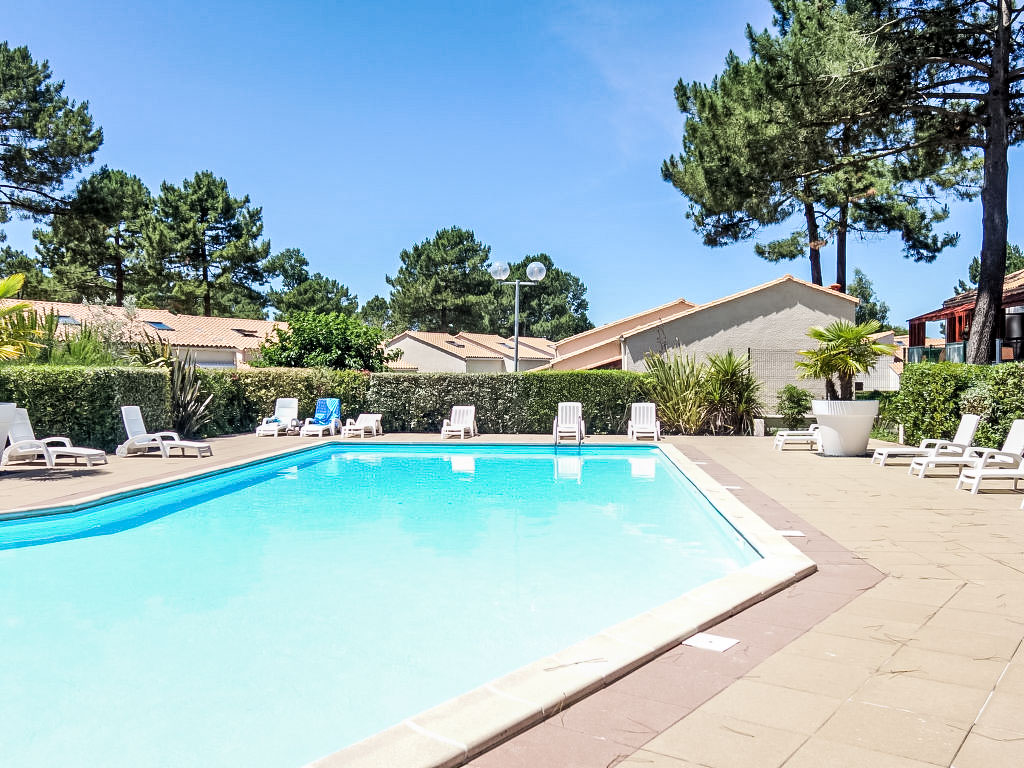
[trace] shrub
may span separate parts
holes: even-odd
[[[28,409],[37,436],[61,435],[69,437],[74,444],[112,450],[125,439],[120,412],[120,405],[133,404],[140,406],[148,428],[158,430],[170,428],[170,384],[167,370],[141,368],[23,365],[0,365],[0,401],[12,401]]]
[[[988,408],[985,414],[979,413],[982,417],[975,440],[976,444],[998,447],[1002,445],[1014,419],[1024,418],[1024,363],[1005,363],[995,366],[989,367],[990,375],[987,382],[988,397],[985,401],[983,392],[977,392],[969,404],[974,408]]]
[[[958,425],[961,413],[960,402],[961,395],[974,385],[988,381],[994,370],[991,366],[977,366],[959,363],[923,363],[906,365],[901,380],[901,386],[893,401],[891,408],[887,408],[888,418],[905,426],[905,441],[912,444],[927,438],[951,438]],[[1010,366],[997,366],[996,370]]]
[[[792,384],[788,384],[778,391],[778,409],[781,414],[784,428],[789,429],[799,429],[804,425],[807,413],[811,410],[812,393]]]

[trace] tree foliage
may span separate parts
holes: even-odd
[[[845,290],[848,234],[900,233],[906,256],[930,262],[944,248],[957,242],[957,234],[934,234],[934,225],[948,218],[948,209],[937,202],[937,193],[952,189],[969,196],[972,167],[957,156],[919,155],[898,163],[879,156],[868,162],[845,164],[843,159],[873,143],[879,127],[849,116],[849,111],[867,110],[876,94],[866,86],[837,89],[824,86],[838,73],[874,66],[878,55],[863,32],[867,20],[835,1],[774,0],[776,32],[747,30],[751,58],[744,60],[730,52],[724,71],[709,84],[679,82],[676,87],[677,105],[686,116],[682,153],[663,162],[662,175],[690,200],[688,215],[707,245],[716,246],[756,236],[763,228],[796,218],[802,223],[790,235],[755,246],[755,253],[771,261],[790,260],[808,252],[812,282],[822,284],[821,250],[831,241],[836,246],[836,282]]]
[[[11,360],[19,358],[38,346],[37,340],[38,332],[29,324],[28,317],[32,306],[24,302],[15,302],[0,306],[0,360]],[[22,274],[14,274],[0,280],[0,300],[14,298],[20,289],[25,277]]]
[[[47,61],[36,62],[26,47],[12,47],[5,41],[0,46],[0,222],[8,221],[12,212],[35,217],[44,216],[61,209],[63,201],[59,194],[66,179],[90,163],[103,138],[101,129],[95,127],[86,102],[78,104],[64,95],[64,82],[53,80]]]
[[[885,328],[888,322],[890,308],[875,292],[873,283],[861,269],[854,268],[854,279],[848,287],[848,293],[858,298],[860,302],[855,311],[855,323],[860,324],[873,320],[879,323],[880,328]]]
[[[491,248],[477,240],[472,231],[453,227],[437,231],[435,236],[400,252],[401,266],[395,276],[387,276],[386,280],[391,289],[390,308],[396,325],[413,330],[437,332],[490,332],[488,319],[493,315],[493,281],[485,269]]]
[[[110,301],[123,307],[126,296],[145,294],[150,287],[147,279],[152,273],[146,239],[154,225],[154,201],[148,189],[139,178],[122,171],[104,167],[81,182],[66,210],[54,216],[49,230],[35,230],[41,262],[50,272],[56,282],[74,296],[76,300]]]
[[[959,294],[976,289],[980,278],[980,258],[975,256],[968,266],[968,282],[960,279],[954,289],[954,294]],[[1005,267],[1005,275],[1024,269],[1024,249],[1017,245],[1008,243]]]
[[[349,369],[381,371],[388,360],[397,358],[397,354],[384,353],[384,345],[387,335],[383,330],[364,324],[354,317],[338,313],[297,312],[290,316],[287,329],[276,328],[276,340],[264,342],[260,347],[259,356],[252,364],[258,367],[325,367],[340,370]]]
[[[286,318],[297,312],[314,312],[319,314],[338,313],[353,316],[358,309],[358,300],[345,285],[318,272],[310,274],[307,269],[309,262],[298,248],[287,248],[269,258],[265,267],[266,273],[280,275],[282,282],[281,289],[271,289],[267,294],[268,301],[278,312],[278,318]]]
[[[157,203],[158,216],[163,226],[157,248],[163,257],[171,292],[166,301],[187,307],[183,310],[193,314],[252,317],[263,317],[267,298],[255,288],[266,283],[264,264],[270,252],[270,243],[260,239],[263,231],[262,208],[251,206],[247,195],[237,199],[230,195],[226,181],[207,171],[200,171],[191,179],[185,179],[180,187],[164,182]]]

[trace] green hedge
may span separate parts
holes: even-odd
[[[907,365],[901,377],[900,389],[889,409],[888,419],[904,425],[906,442],[912,444],[928,438],[951,438],[955,432],[961,415],[960,400],[963,393],[973,386],[988,381],[993,367],[944,362],[940,363],[924,363]]]
[[[389,432],[436,432],[455,404],[476,404],[478,427],[485,433],[549,433],[559,401],[581,401],[589,434],[625,433],[630,403],[643,399],[643,374],[618,371],[549,372],[514,374],[455,374],[371,373],[322,369],[262,368],[235,370],[199,369],[204,393],[212,395],[211,418],[204,431],[205,436],[251,432],[272,411],[277,397],[299,397],[300,417],[311,416],[319,397],[340,397],[344,417],[352,417],[361,412],[382,413],[384,429]],[[169,429],[169,380],[166,370],[142,368],[105,368],[32,366],[0,366],[0,401],[12,400],[28,406],[38,433],[69,435],[77,444],[111,449],[124,439],[119,410],[121,404],[140,404],[149,429]]]
[[[157,430],[170,428],[170,391],[169,376],[166,370],[145,368],[17,365],[0,366],[0,401],[13,402],[28,409],[37,438],[58,435],[69,437],[75,445],[113,450],[125,437],[120,411],[120,405],[135,404],[140,406],[148,428]]]

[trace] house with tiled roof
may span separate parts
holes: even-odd
[[[462,332],[456,335],[440,332],[406,331],[397,335],[386,343],[386,351],[401,350],[402,356],[388,367],[396,371],[494,373],[514,370],[514,339],[492,334]],[[519,337],[519,371],[530,370],[547,364],[554,355],[553,343],[546,339],[531,337]]]
[[[966,345],[970,334],[977,297],[977,289],[972,289],[946,299],[939,308],[908,320],[909,342],[906,361],[910,363],[939,361],[962,362],[966,360]],[[1002,310],[996,319],[996,336],[1001,345],[1000,354],[1002,360],[1024,360],[1024,270],[1019,270],[1005,275],[1003,286]],[[945,336],[941,352],[936,352],[926,335],[927,323],[943,323]],[[991,356],[995,360],[996,350],[992,349]]]
[[[142,341],[148,338],[158,338],[179,352],[192,351],[199,366],[212,368],[244,367],[256,353],[261,343],[269,337],[276,338],[274,331],[277,327],[287,328],[287,324],[282,322],[239,318],[211,317],[176,314],[166,310],[42,301],[28,301],[38,315],[56,314],[65,332],[71,334],[84,325],[103,328],[111,335],[127,343]],[[1,300],[0,304],[11,304],[14,300]]]
[[[775,393],[786,384],[792,384],[823,393],[821,382],[797,380],[794,365],[797,352],[808,347],[807,329],[841,319],[853,321],[858,298],[786,275],[777,279],[713,301],[697,304],[681,299],[624,318],[558,342],[555,356],[548,367],[555,370],[612,369],[644,371],[646,354],[691,356],[699,360],[731,350],[741,355],[750,355],[753,373],[764,385],[763,398],[774,406]]]

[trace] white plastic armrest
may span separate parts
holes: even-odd
[[[967,455],[972,446],[959,444],[948,441],[942,441],[936,445],[936,453],[958,453],[963,455]]]
[[[261,426],[265,426],[269,424],[276,423],[281,423],[273,418],[275,417],[264,417],[261,422]]]
[[[442,429],[443,429],[448,427],[452,425],[450,419],[445,419],[443,420]]]
[[[628,421],[627,429],[627,433],[631,433],[634,429],[634,425],[632,420]]]
[[[1018,454],[1003,451],[994,449],[987,449],[980,455],[977,466],[984,467],[990,463],[1010,466],[1005,468],[1014,468],[1020,466],[1022,457]]]
[[[35,439],[31,440],[26,440],[11,442],[7,449],[15,453],[28,450],[41,450],[47,453],[47,447],[44,441]]]
[[[66,447],[72,447],[71,440],[67,437],[59,436],[54,437],[49,437],[39,441],[45,445],[49,446],[54,445],[58,445]]]
[[[345,426],[354,426],[356,423],[354,419],[350,418],[349,417],[346,421]]]
[[[161,441],[165,440],[180,441],[180,436],[176,432],[170,431],[163,431],[155,433],[154,432],[154,436],[157,440]]]

